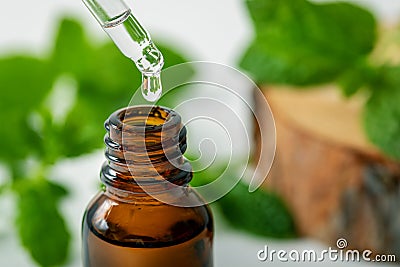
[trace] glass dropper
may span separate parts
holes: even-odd
[[[105,31],[110,37],[122,53],[133,61],[138,69],[142,74],[143,79],[141,87],[143,96],[146,100],[154,102],[160,97],[162,90],[160,75],[164,62],[162,54],[153,43],[149,34],[141,25],[137,19],[133,15],[129,7],[121,0],[83,0],[84,3]]]

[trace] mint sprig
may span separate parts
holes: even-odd
[[[254,24],[256,36],[243,56],[240,63],[241,67],[251,73],[258,83],[273,84],[291,84],[302,90],[304,85],[313,85],[325,83],[335,83],[339,84],[344,95],[350,97],[362,89],[366,90],[370,96],[364,108],[364,126],[368,139],[390,157],[400,160],[400,114],[399,110],[400,102],[400,66],[387,65],[383,66],[373,64],[369,58],[376,44],[377,25],[373,16],[369,11],[351,4],[342,2],[330,3],[315,3],[305,0],[248,0],[246,3]]]

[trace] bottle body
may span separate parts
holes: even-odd
[[[191,167],[182,155],[186,148],[186,130],[181,124],[179,115],[165,108],[149,108],[142,106],[119,111],[113,114],[106,123],[107,134],[105,138],[107,160],[101,171],[101,179],[105,187],[90,203],[84,215],[82,227],[82,242],[84,267],[202,267],[213,267],[212,247],[213,239],[213,218],[209,208],[202,199],[188,184],[192,177]],[[126,130],[123,123],[129,126]]]
[[[85,267],[132,267],[136,266],[147,267],[156,267],[160,266],[167,267],[212,267],[212,249],[213,225],[211,213],[207,206],[189,207],[178,207],[158,202],[157,200],[130,202],[116,199],[103,192],[96,196],[86,211],[83,222],[83,237],[84,261]]]

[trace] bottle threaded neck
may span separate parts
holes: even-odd
[[[105,123],[105,127],[107,132],[104,139],[106,146],[105,156],[107,160],[103,166],[101,172],[101,178],[104,183],[127,191],[142,192],[141,187],[146,186],[146,191],[166,191],[172,184],[177,185],[185,185],[189,183],[192,177],[191,166],[185,159],[183,155],[187,147],[186,140],[186,129],[183,125],[179,114],[172,110],[163,107],[155,106],[135,106],[122,109],[115,112],[109,117]]]

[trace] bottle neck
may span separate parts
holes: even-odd
[[[105,155],[107,160],[103,165],[101,172],[101,180],[108,188],[108,192],[119,194],[123,196],[124,192],[133,193],[141,193],[148,192],[155,193],[168,191],[171,185],[186,186],[190,181],[192,177],[192,170],[190,165],[183,156],[186,149],[186,128],[182,125],[180,116],[174,111],[162,107],[142,106],[136,106],[119,110],[113,113],[105,123],[107,133],[104,140],[106,145]]]

